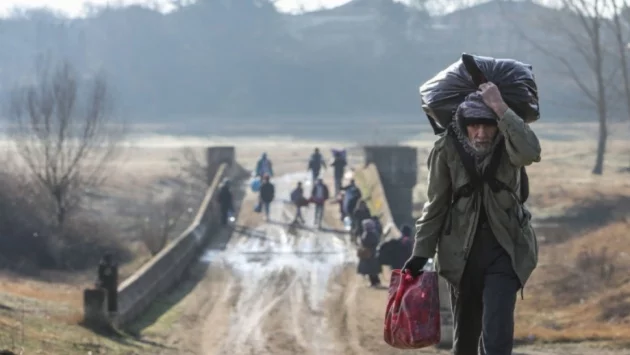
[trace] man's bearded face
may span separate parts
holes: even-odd
[[[497,135],[498,129],[496,125],[492,125],[479,123],[480,124],[471,124],[467,126],[467,132],[469,140],[471,145],[478,153],[483,154],[489,153],[493,143],[494,139]]]

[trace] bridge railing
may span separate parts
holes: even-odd
[[[88,289],[84,291],[84,322],[93,326],[112,325],[121,327],[133,320],[149,307],[154,300],[162,293],[175,285],[203,248],[220,229],[220,210],[217,196],[220,183],[230,173],[229,169],[234,159],[234,149],[230,147],[217,147],[218,152],[214,152],[215,148],[208,148],[207,158],[208,164],[209,186],[206,190],[203,200],[191,225],[179,236],[130,276],[118,285],[117,294],[118,309],[115,315],[111,315],[106,311],[107,299],[105,290],[99,289]]]

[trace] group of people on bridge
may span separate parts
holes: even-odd
[[[328,166],[319,149],[315,148],[308,161],[307,170],[311,172],[311,177],[313,184],[308,199],[305,195],[303,182],[299,181],[290,194],[290,202],[295,206],[295,215],[291,223],[293,225],[302,225],[306,224],[301,210],[313,203],[315,208],[313,224],[320,230],[322,226],[326,202],[330,202],[339,204],[339,217],[350,233],[352,242],[358,246],[357,253],[359,260],[357,272],[367,277],[372,287],[381,287],[380,276],[382,265],[388,265],[392,268],[401,268],[406,260],[410,257],[413,249],[412,229],[408,226],[400,227],[401,237],[391,238],[383,242],[383,228],[379,216],[372,213],[359,188],[352,178],[346,186],[343,185],[345,170],[348,164],[345,151],[341,150],[333,150],[333,156]],[[254,211],[264,214],[266,221],[270,221],[271,204],[276,197],[276,189],[271,179],[274,175],[273,164],[267,154],[263,153],[257,163],[253,174],[255,178],[251,186],[253,190],[258,192],[258,202]],[[228,180],[225,180],[219,193],[222,221],[226,225],[232,213],[233,204]],[[334,199],[321,174],[322,170],[329,166],[333,167]]]
[[[290,195],[290,201],[296,208],[296,213],[291,224],[306,224],[302,213],[302,209],[310,204],[315,205],[315,212],[314,225],[321,229],[324,216],[325,203],[330,200],[330,191],[327,185],[320,176],[322,169],[327,169],[327,165],[323,156],[317,147],[315,148],[308,161],[307,170],[311,172],[311,177],[313,184],[309,198],[305,197],[304,187],[302,182],[298,182]],[[254,176],[257,179],[252,182],[252,189],[259,192],[259,201],[255,208],[255,212],[264,212],[266,221],[270,221],[270,209],[271,203],[275,198],[275,187],[271,180],[274,174],[273,169],[273,163],[264,152],[256,165]],[[341,188],[342,181],[347,163],[344,151],[334,151],[332,160],[329,165],[333,167],[334,172],[335,194],[338,194]]]

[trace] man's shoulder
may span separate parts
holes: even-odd
[[[434,141],[433,150],[434,154],[449,150],[453,148],[453,138],[447,134],[442,134],[438,136],[438,138]]]

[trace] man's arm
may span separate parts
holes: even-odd
[[[487,106],[491,108],[496,114],[498,118],[498,127],[505,139],[507,152],[510,159],[511,163],[517,167],[526,166],[536,162],[540,162],[541,148],[538,138],[525,122],[513,111],[507,105],[502,98],[498,88],[493,83],[485,83],[480,85],[481,93],[483,99]]]
[[[541,161],[541,147],[538,138],[530,128],[515,112],[508,108],[503,116],[499,118],[498,127],[501,132],[504,136],[506,143],[506,150],[512,164],[518,167],[525,166]]]
[[[428,183],[427,194],[428,200],[424,206],[422,216],[416,221],[416,233],[413,251],[413,256],[428,258],[434,257],[438,240],[442,231],[443,225],[448,213],[452,195],[451,181],[449,169],[447,163],[446,153],[443,149],[443,141],[439,140],[429,154],[428,163]]]

